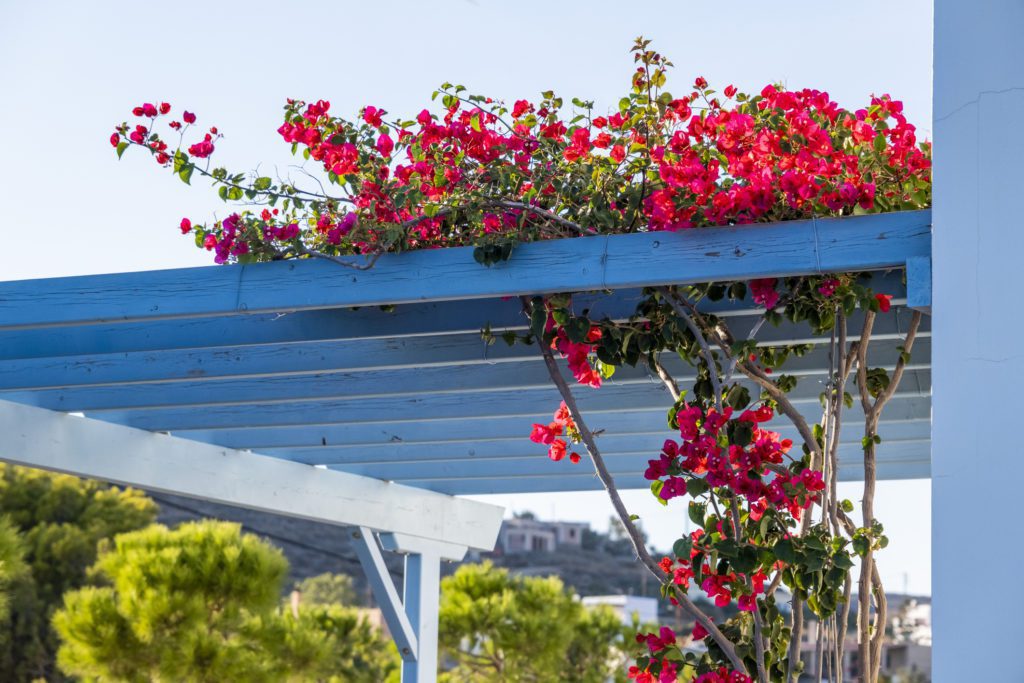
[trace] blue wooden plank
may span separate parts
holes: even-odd
[[[430,334],[474,333],[490,322],[493,329],[522,328],[524,321],[519,300],[515,298],[405,304],[386,311],[377,306],[303,311],[281,314],[259,314],[143,321],[63,327],[57,335],[52,328],[0,329],[0,360],[62,356],[82,356],[140,351],[218,347],[366,338],[410,336]],[[641,294],[633,289],[609,293],[584,293],[573,298],[576,310],[590,310],[595,317],[625,318],[632,314]],[[764,308],[750,302],[712,301],[706,299],[699,303],[702,311],[735,318],[739,316],[759,316]],[[902,271],[878,273],[872,279],[872,286],[880,291],[895,295],[894,304],[901,303],[905,289]]]
[[[497,389],[521,389],[549,387],[552,381],[538,354],[536,362],[461,365],[344,372],[212,379],[193,381],[89,385],[38,390],[0,391],[0,399],[26,403],[55,410],[71,411],[172,406],[288,402],[299,400],[392,396],[429,393],[465,393]],[[786,373],[800,378],[828,374],[828,347],[820,345],[805,356],[791,359],[786,366]],[[902,339],[877,340],[870,348],[870,362],[873,367],[894,367],[901,352]],[[693,368],[674,355],[666,354],[662,363],[681,385],[689,385],[695,380]],[[650,383],[654,374],[645,366],[619,368],[611,383]],[[915,348],[915,358],[930,358],[930,338],[924,337]]]
[[[464,442],[405,443],[339,446],[314,446],[301,448],[261,449],[261,454],[314,465],[368,464],[393,465],[440,461],[461,462],[517,459],[545,455],[546,447],[530,442],[524,424],[524,431],[515,437]],[[620,455],[630,453],[656,458],[666,438],[678,438],[678,434],[667,428],[662,421],[662,429],[640,434],[604,433],[597,442],[603,454]],[[879,433],[885,444],[897,441],[916,440],[928,440],[930,433],[930,423],[925,420],[881,423]],[[844,435],[843,443],[861,449],[860,432],[849,428]],[[771,426],[785,438],[798,439],[795,428],[782,424]]]
[[[604,488],[591,469],[582,466],[586,463],[581,462],[579,467],[559,467],[557,472],[538,476],[437,479],[405,480],[403,484],[455,495],[474,495],[524,493],[560,493],[580,491],[600,491]],[[877,477],[882,480],[922,479],[930,477],[930,458],[878,463]],[[650,482],[644,479],[641,473],[628,472],[614,475],[619,490],[649,490]],[[840,481],[859,481],[864,478],[858,462],[840,467],[839,476]]]
[[[906,271],[907,285],[907,306],[930,314],[932,297],[932,283],[931,260],[930,256],[919,256],[908,259]]]
[[[400,482],[411,480],[535,476],[560,473],[579,467],[592,467],[583,449],[579,448],[584,459],[576,466],[566,459],[557,463],[551,461],[543,451],[519,457],[405,462],[367,463],[349,463],[333,465],[328,468],[369,477]],[[927,459],[930,453],[930,441],[926,439],[884,442],[878,447],[878,462],[890,462]],[[657,444],[647,444],[653,447],[644,451],[602,452],[605,463],[613,474],[643,473],[649,460],[657,457]],[[863,449],[859,442],[841,443],[839,450],[840,468],[850,469],[862,462]]]
[[[156,431],[340,422],[378,421],[389,416],[395,419],[466,419],[519,415],[544,419],[543,415],[552,412],[560,400],[555,388],[508,391],[479,392],[470,396],[451,394],[301,402],[269,404],[223,405],[198,408],[164,408],[135,410],[95,411],[88,414],[96,418]],[[671,405],[663,386],[652,381],[649,385],[631,384],[579,391],[578,398],[584,411],[597,412],[634,411]],[[921,370],[907,373],[899,394],[906,396],[928,396],[926,387],[930,386],[930,371]],[[790,397],[794,403],[816,403],[822,388],[809,382],[798,385]]]
[[[540,414],[535,416],[480,418],[471,421],[457,420],[419,420],[412,416],[407,419],[354,423],[259,427],[176,431],[179,437],[262,452],[272,449],[297,449],[306,447],[365,446],[410,444],[414,445],[441,442],[460,447],[493,439],[522,440],[529,432],[532,422],[546,420],[547,416]],[[602,414],[590,419],[592,427],[616,434],[667,434],[665,406],[647,410]],[[917,398],[890,403],[884,414],[884,424],[906,421],[931,423],[928,399]],[[856,407],[845,415],[853,424],[862,418]],[[804,412],[813,420],[814,405],[809,405]],[[780,425],[777,429],[795,438],[785,425]]]
[[[260,377],[399,368],[415,368],[469,364],[487,365],[509,361],[541,362],[536,348],[518,345],[510,349],[502,340],[486,348],[477,332],[463,334],[429,335],[380,339],[361,338],[301,343],[229,346],[161,351],[145,351],[78,356],[0,360],[0,391],[31,390],[105,384],[127,384],[168,381],[202,382],[227,377]],[[763,345],[827,341],[809,337],[806,326],[785,324],[779,327],[762,326],[757,338]],[[873,338],[878,341],[901,337],[910,314],[899,308],[895,313],[878,317]],[[738,337],[744,337],[757,320],[753,315],[731,320],[730,327]],[[852,330],[858,328],[859,314],[851,319]],[[930,320],[922,326],[922,336],[928,333]]]
[[[56,335],[52,328],[0,329],[0,359],[37,358],[50,356],[89,355],[129,352],[347,339],[415,336],[434,334],[477,333],[488,322],[496,329],[525,327],[520,300],[513,298],[403,304],[387,311],[377,306],[300,311],[296,312],[140,321],[65,327]],[[580,294],[573,302],[577,310],[589,309],[599,317],[624,318],[633,313],[640,298],[639,289],[613,293]],[[745,303],[737,304],[723,300],[704,305],[705,310],[756,313],[756,309]]]
[[[197,268],[0,283],[0,327],[8,328],[284,311],[512,296],[517,294],[625,288],[666,284],[903,267],[909,258],[930,255],[930,210],[855,217],[734,227],[557,240],[521,245],[509,262],[484,269],[472,259],[472,248],[418,251],[382,257],[371,270],[357,271],[323,260],[286,261],[242,266]]]

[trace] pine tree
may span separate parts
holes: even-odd
[[[145,527],[156,518],[156,505],[139,491],[108,486],[102,483],[28,468],[0,464],[0,510],[19,535],[26,569],[11,580],[7,590],[8,615],[0,620],[0,668],[4,681],[20,682],[41,678],[51,681],[63,680],[54,664],[58,641],[51,625],[51,617],[60,604],[65,591],[85,584],[87,568],[96,560],[98,542],[119,533]]]
[[[112,547],[102,552],[91,572],[99,584],[68,593],[63,606],[53,621],[62,641],[57,660],[62,670],[70,675],[114,681],[192,681],[199,683],[230,681],[351,681],[355,683],[383,681],[396,670],[397,651],[352,611],[335,605],[300,608],[297,616],[283,606],[280,595],[289,566],[281,551],[232,523],[204,521],[184,524],[173,530],[158,525],[116,537]]]

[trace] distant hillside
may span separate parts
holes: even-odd
[[[348,574],[354,578],[358,593],[370,602],[366,580],[345,528],[162,494],[151,494],[160,507],[159,522],[172,526],[184,521],[206,517],[241,523],[246,531],[263,536],[283,550],[291,563],[292,581],[327,572]],[[636,559],[627,541],[588,531],[582,548],[547,553],[535,552],[504,556],[489,553],[469,558],[473,561],[488,559],[517,573],[533,575],[556,575],[582,595],[624,594],[658,596],[658,586]],[[388,566],[399,586],[402,572],[402,557],[384,552]],[[447,565],[444,573],[451,573],[456,565]]]

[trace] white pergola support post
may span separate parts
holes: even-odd
[[[1024,39],[1024,3],[1019,0],[936,0],[934,16],[934,89],[933,376],[932,487],[933,679],[936,683],[989,680],[1024,681],[1024,659],[1020,655],[1020,616],[1024,611],[1024,594],[1014,585],[1024,554],[1021,542],[1019,478],[1021,454],[1014,429],[1020,422],[1020,395],[1024,382],[1024,319],[1020,314],[1020,277],[1024,238],[1021,219],[1020,160],[1024,155]]]
[[[433,541],[397,533],[381,534],[381,543],[384,548],[394,552],[405,554],[404,597],[405,609],[419,640],[416,662],[403,661],[402,683],[434,683],[437,677],[438,665],[438,644],[440,581],[440,561],[461,561],[466,554],[467,547],[449,543]]]
[[[370,582],[371,587],[401,655],[403,683],[435,683],[438,671],[438,628],[440,584],[440,565],[442,560],[457,561],[463,559],[468,547],[395,533],[381,534],[381,544],[385,549],[405,555],[405,565],[403,599],[399,598],[372,531],[364,528],[352,531],[359,557]]]
[[[365,527],[352,530],[354,545],[362,566],[366,574],[375,598],[398,649],[403,662],[416,661],[418,653],[418,644],[417,633],[410,621],[381,554],[380,548],[373,531]]]

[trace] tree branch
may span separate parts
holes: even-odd
[[[721,380],[719,376],[715,359],[706,338],[694,321],[678,302],[672,292],[666,287],[658,287],[657,290],[665,297],[674,311],[684,322],[696,339],[701,348],[713,389],[716,409],[719,414],[724,414],[722,399],[722,393]]]

